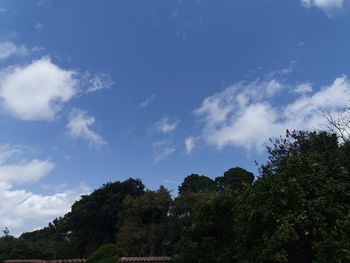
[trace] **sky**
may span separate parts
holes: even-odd
[[[16,235],[46,226],[49,221],[68,212],[75,201],[106,183],[129,178],[140,178],[148,189],[153,190],[164,184],[176,197],[178,186],[188,174],[197,173],[214,178],[222,175],[228,168],[239,166],[258,174],[258,165],[267,161],[266,147],[270,139],[284,134],[286,129],[307,130],[323,129],[326,125],[324,113],[341,114],[350,104],[350,0],[135,0],[131,1],[109,0],[26,0],[0,0],[0,228],[8,227],[11,234]]]

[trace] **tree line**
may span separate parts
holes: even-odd
[[[336,133],[321,131],[314,132],[288,131],[286,135],[272,142],[268,149],[268,161],[260,167],[258,176],[240,167],[230,168],[223,175],[213,179],[203,175],[193,174],[187,176],[179,187],[177,197],[173,198],[168,189],[161,185],[157,191],[147,190],[140,179],[132,179],[107,183],[90,194],[82,196],[80,200],[74,203],[70,212],[65,215],[50,222],[47,227],[33,232],[24,233],[19,237],[5,236],[0,239],[0,259],[42,258],[47,259],[76,258],[85,258],[105,244],[114,244],[127,256],[173,256],[177,262],[219,263],[240,262],[350,262],[350,141],[339,139]]]

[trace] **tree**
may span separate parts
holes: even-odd
[[[205,193],[215,191],[216,188],[215,183],[213,180],[206,176],[195,174],[191,174],[185,178],[183,183],[179,187],[179,195],[180,195],[186,192],[197,193]]]
[[[71,234],[72,240],[77,247],[79,256],[84,257],[96,249],[101,245],[114,242],[116,230],[120,217],[120,213],[124,199],[128,196],[141,196],[144,192],[144,186],[139,179],[129,179],[123,182],[107,183],[89,195],[83,196],[80,200],[73,204],[71,212],[69,216],[70,220]]]
[[[111,244],[106,244],[101,246],[95,251],[89,255],[87,259],[87,263],[117,263],[121,262],[119,260],[124,254],[123,250],[118,247],[114,244],[109,243]]]
[[[183,263],[197,262],[198,263],[225,263],[234,262],[232,260],[234,251],[234,242],[236,238],[233,228],[234,209],[236,205],[235,191],[227,190],[221,195],[215,196],[203,203],[195,209],[191,219],[190,225],[184,229],[183,233],[178,245],[178,250],[177,261]]]
[[[237,239],[236,243],[237,253],[235,260],[239,262],[350,262],[350,194],[350,178],[347,166],[350,161],[349,155],[344,156],[344,152],[348,152],[348,145],[339,145],[336,134],[324,132],[288,132],[286,137],[276,140],[273,147],[268,148],[269,162],[262,167],[260,177],[250,190],[241,197],[242,202],[237,211],[236,226]]]
[[[254,180],[254,174],[244,169],[239,167],[235,167],[228,170],[224,173],[224,176],[218,177],[215,180],[217,187],[217,191],[222,192],[225,188],[236,189],[241,189],[241,188],[252,184]]]
[[[345,112],[337,113],[336,114],[328,113],[325,114],[325,117],[328,123],[327,127],[330,132],[336,134],[341,142],[349,142],[350,138],[350,106]]]
[[[117,245],[124,249],[127,255],[132,256],[150,256],[163,255],[167,252],[163,250],[163,242],[164,242],[167,229],[167,218],[172,200],[169,191],[162,186],[156,191],[146,191],[142,196],[134,197],[130,196],[125,199],[123,203],[123,208],[116,238]]]

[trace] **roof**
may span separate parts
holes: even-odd
[[[52,260],[30,259],[32,260],[6,260],[0,261],[0,262],[5,263],[85,263],[86,259],[72,259]],[[123,262],[128,262],[132,263],[137,262],[147,262],[151,263],[156,262],[160,263],[167,262],[171,262],[173,258],[169,257],[122,257],[120,261]]]
[[[168,262],[172,261],[171,257],[122,257],[121,260],[121,262]]]

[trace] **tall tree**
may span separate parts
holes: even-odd
[[[185,178],[183,182],[179,188],[179,195],[180,195],[186,192],[197,193],[205,193],[215,191],[216,188],[215,183],[213,180],[206,176],[202,175],[195,174],[191,174]]]
[[[349,145],[338,143],[336,135],[323,132],[288,132],[286,137],[276,141],[273,147],[269,148],[270,160],[262,169],[261,177],[254,185],[250,192],[242,198],[242,204],[237,214],[236,224],[238,253],[236,259],[240,262],[350,262],[350,194],[350,178],[347,166],[350,161],[349,155],[345,157],[343,152],[348,152]]]
[[[124,200],[121,218],[116,236],[117,245],[123,249],[128,256],[153,256],[162,255],[166,253],[163,249],[163,243],[165,239],[167,223],[167,218],[172,200],[169,191],[162,186],[156,191],[146,191],[142,196],[136,197],[129,196]]]
[[[84,196],[72,206],[72,210],[70,214],[72,237],[73,241],[76,245],[80,256],[85,256],[97,249],[101,245],[114,242],[115,240],[116,225],[118,224],[122,207],[122,203],[127,196],[141,196],[144,192],[144,186],[140,180],[130,179],[123,182],[107,183],[89,195]]]
[[[224,176],[218,177],[215,180],[218,192],[222,192],[225,188],[236,189],[240,189],[244,187],[253,183],[254,179],[254,174],[242,168],[238,167],[235,167],[228,170],[224,173]]]

